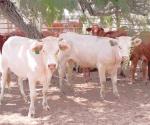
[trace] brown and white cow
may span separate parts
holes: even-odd
[[[150,60],[150,39],[144,39],[146,40],[139,39],[139,42],[140,44],[132,49],[134,50],[132,51],[130,61],[131,59],[131,78],[133,83],[135,79],[135,74],[138,61],[141,60],[143,61],[142,66],[143,77],[143,81],[147,83],[147,72],[150,79],[150,70],[149,72],[150,68],[150,65],[148,65]]]
[[[88,28],[85,30],[92,33],[92,35],[97,36],[103,37],[118,38],[121,36],[127,36],[127,40],[126,37],[123,41],[127,41],[128,43],[128,38],[127,33],[128,35],[127,31],[122,28],[120,28],[115,31],[109,31],[105,32],[104,29],[97,24],[93,24],[91,28]],[[90,78],[90,73],[88,69],[84,69],[83,71],[87,71],[83,73],[86,74],[87,74],[89,75],[85,75],[86,80],[89,76]],[[121,66],[121,72],[119,73],[123,76],[126,76],[124,72],[126,71],[122,70],[123,69]],[[125,42],[124,44],[129,44]],[[126,60],[125,57],[124,59]],[[122,38],[120,39],[122,40]],[[123,61],[122,63],[124,63]],[[131,41],[130,42],[131,44]]]
[[[122,28],[118,28],[117,30],[113,31],[109,31],[105,32],[104,29],[97,24],[93,24],[91,28],[86,28],[86,31],[93,33],[91,34],[96,36],[107,37],[114,38],[122,36],[127,36],[128,35],[127,31]]]

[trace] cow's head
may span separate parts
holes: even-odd
[[[32,51],[36,54],[40,54],[42,49],[43,49],[43,43],[39,42],[40,43],[34,43],[36,44],[32,47]]]
[[[59,51],[58,43],[58,39],[54,37],[51,36],[47,37],[41,40],[44,42],[39,42],[35,44],[35,45],[32,49],[33,52],[34,50],[35,54],[38,54],[42,57],[44,65],[46,65],[46,69],[51,70],[49,71],[54,72],[57,67],[58,63],[57,59],[58,49]]]
[[[104,32],[104,29],[100,27],[96,24],[95,24],[91,27],[93,28],[87,28],[86,31],[91,32],[92,32],[92,35],[99,36],[103,36]]]
[[[132,40],[131,39],[133,38],[126,36],[120,36],[122,37],[117,37],[118,42],[119,46],[121,49],[121,53],[123,57],[128,58],[129,58],[130,54],[131,44],[132,44]]]
[[[70,50],[71,46],[67,43],[67,41],[62,38],[59,38],[59,48],[61,51],[65,51]]]
[[[132,41],[132,46],[134,47],[140,45],[142,42],[143,41],[139,38],[133,38]]]

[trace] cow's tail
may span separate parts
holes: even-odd
[[[10,85],[10,73],[9,69],[7,69],[6,78],[6,83],[9,89]],[[2,75],[2,55],[0,51],[0,75]]]
[[[10,72],[9,69],[7,72],[6,83],[8,87],[9,89],[10,87],[10,83],[11,79]]]
[[[115,64],[121,63],[122,57],[119,50],[118,46],[113,46],[112,51],[115,61]]]
[[[2,71],[2,55],[0,51],[0,74]]]
[[[120,50],[118,49],[120,49],[116,40],[112,39],[114,40],[110,40],[110,45],[112,46],[112,50],[113,58],[115,59],[114,62],[116,64],[121,63],[122,57],[121,58]]]

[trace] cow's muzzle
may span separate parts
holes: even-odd
[[[53,73],[56,69],[56,64],[48,64],[48,67]]]

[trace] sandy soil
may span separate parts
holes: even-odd
[[[97,81],[99,81],[97,72],[92,72],[92,79],[87,83],[85,83],[83,78],[81,74],[74,74],[73,82],[74,84],[74,92],[69,90],[69,88],[66,88],[66,96],[62,97],[60,92],[56,84],[58,82],[58,78],[53,78],[51,86],[48,93],[48,101],[51,108],[49,112],[42,110],[41,104],[42,100],[41,85],[37,85],[37,92],[36,111],[36,118],[28,118],[27,116],[29,104],[26,104],[21,97],[18,90],[18,86],[15,81],[15,78],[11,84],[11,90],[6,90],[5,95],[5,99],[4,103],[0,108],[0,125],[150,125],[150,84],[146,85],[140,80],[138,78],[136,84],[129,85],[129,81],[123,78],[118,78],[118,88],[120,95],[120,99],[115,98],[112,92],[112,85],[109,80],[106,84],[106,95],[105,100],[101,100],[99,94],[100,86]],[[24,82],[25,91],[27,95],[29,95],[29,91],[27,82]]]

